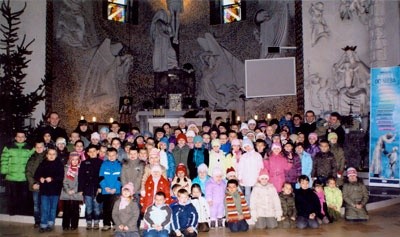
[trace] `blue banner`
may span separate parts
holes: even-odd
[[[400,176],[399,178],[400,169],[398,157],[399,153],[400,129],[400,67],[386,67],[384,68],[371,68],[371,75],[370,118],[370,157],[369,162],[370,166],[369,173],[370,186],[400,187]]]

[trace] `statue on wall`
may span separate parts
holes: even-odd
[[[356,50],[357,46],[347,46],[341,50],[345,51],[338,62],[334,64],[332,69],[339,93],[339,101],[340,113],[344,114],[348,114],[350,110],[350,106],[356,113],[365,114],[369,111],[369,92],[370,68],[360,60],[355,50]]]
[[[165,10],[162,9],[157,11],[153,17],[150,29],[150,33],[151,39],[154,45],[153,52],[153,68],[154,72],[164,72],[170,69],[177,68],[178,66],[177,58],[176,53],[172,46],[170,39],[173,35],[172,27],[168,23],[168,16]]]
[[[129,72],[133,64],[133,55],[127,54],[120,56],[119,54],[123,47],[121,43],[112,44],[110,39],[106,38],[101,45],[94,49],[94,52],[85,76],[81,82],[78,100],[81,108],[85,105],[90,112],[95,114],[101,111],[106,111],[112,108],[118,108],[120,96],[121,96],[119,85],[120,83],[127,83]]]
[[[173,36],[173,42],[174,44],[178,44],[179,42],[178,37],[179,33],[179,29],[180,23],[179,14],[183,12],[183,0],[166,0],[167,2],[167,6],[171,16],[170,23],[172,28]]]
[[[369,11],[370,13],[370,8],[372,4],[372,0],[341,0],[339,8],[340,16],[342,20],[351,20],[353,17],[353,13],[356,13],[360,20],[363,24],[367,24],[368,17]]]
[[[254,22],[258,27],[254,32],[254,36],[261,46],[260,58],[267,58],[268,54],[268,47],[284,45],[287,36],[288,30],[289,16],[287,3],[284,1],[265,1],[258,4],[264,8],[257,11],[254,18]]]
[[[311,16],[311,28],[312,26],[311,35],[311,45],[312,47],[316,45],[319,39],[323,37],[328,37],[330,33],[329,32],[328,26],[325,19],[324,18],[323,13],[324,9],[324,5],[321,1],[316,3],[311,3],[311,8],[310,6],[309,12]]]
[[[210,33],[206,33],[204,38],[199,37],[197,40],[199,44],[204,51],[200,55],[200,59],[202,63],[202,67],[201,69],[202,75],[199,88],[199,93],[198,98],[207,101],[216,108],[229,109],[241,109],[240,107],[241,99],[237,96],[244,93],[244,79],[245,75],[244,70],[244,63],[231,54],[229,51],[222,47]]]

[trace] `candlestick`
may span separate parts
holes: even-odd
[[[267,118],[269,121],[272,117],[270,113],[267,114]]]
[[[237,119],[235,120],[240,121],[240,116],[237,116]]]
[[[109,120],[111,124],[112,122],[113,124],[114,120],[111,116]]]
[[[81,114],[80,120],[84,120],[84,116],[82,115]]]
[[[96,122],[96,117],[92,117],[92,122]]]
[[[258,121],[256,120],[258,120],[258,115],[254,115],[254,120]]]

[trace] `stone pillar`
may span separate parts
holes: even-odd
[[[375,0],[373,5],[371,7],[370,16],[368,24],[368,28],[370,41],[370,55],[371,67],[382,67],[387,66],[388,57],[387,56],[387,51],[388,45],[384,27],[385,27],[385,0]]]

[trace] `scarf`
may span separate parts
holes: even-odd
[[[325,197],[324,192],[315,192],[317,195],[319,199],[321,207],[321,214],[325,215],[324,208],[323,208],[325,201]]]
[[[68,168],[66,176],[67,178],[68,179],[72,181],[76,180],[74,179],[77,178],[78,174],[79,166],[74,166],[68,165]]]
[[[119,210],[125,209],[127,207],[131,201],[131,200],[130,198],[126,198],[121,196],[121,200],[119,206]]]
[[[85,155],[85,151],[80,151],[82,152],[74,151],[78,153],[81,161],[85,161],[86,159]]]
[[[237,150],[239,151],[233,151],[233,155],[234,155],[236,159],[236,163],[239,163],[241,156],[242,153],[241,150]]]
[[[197,167],[203,163],[204,163],[204,152],[203,148],[194,148],[194,153],[193,158],[195,165],[195,167]]]

